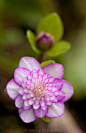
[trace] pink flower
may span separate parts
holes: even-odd
[[[57,63],[52,63],[48,65],[47,65],[42,68],[40,64],[35,58],[31,57],[22,57],[20,61],[18,67],[14,72],[14,79],[13,79],[7,83],[6,89],[8,94],[11,99],[15,100],[15,105],[18,109],[20,118],[26,123],[28,123],[32,122],[38,118],[41,118],[45,116],[52,118],[56,118],[61,116],[64,112],[64,102],[68,100],[72,97],[73,93],[73,88],[71,84],[68,81],[62,80],[64,73],[64,69],[62,65]]]

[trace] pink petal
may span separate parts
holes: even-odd
[[[29,101],[30,100],[24,100],[24,106],[28,107],[29,105],[30,107]]]
[[[25,107],[24,105],[24,109],[27,110],[29,110],[33,107],[31,106]]]
[[[46,103],[47,105],[51,105],[53,103],[50,101],[46,101]]]
[[[65,98],[65,94],[62,90],[60,91],[59,92],[59,93],[57,97],[57,101],[61,101]]]
[[[44,112],[44,110],[48,110],[48,106],[46,105],[40,107]]]
[[[43,69],[45,72],[46,73],[50,74],[52,77],[61,79],[64,75],[64,69],[62,65],[57,63],[52,63],[50,64],[49,64],[43,67]]]
[[[25,94],[22,96],[23,101],[24,100],[27,100],[29,98],[27,96],[29,95]]]
[[[65,94],[65,98],[61,101],[65,102],[71,98],[74,92],[73,93],[73,88],[71,84],[67,81],[63,80],[63,85],[62,90]]]
[[[34,114],[33,108],[29,109],[31,110],[26,110],[22,109],[24,110],[19,109],[19,115],[23,122],[28,123],[35,121],[37,118]]]
[[[23,103],[23,109],[25,110],[29,110],[33,107],[31,106],[25,106]]]
[[[39,69],[41,70],[38,70],[38,74],[44,76],[45,73],[44,73],[43,69]]]
[[[41,110],[40,108],[35,110],[34,109],[34,113],[36,117],[41,118],[45,116],[48,111],[49,110]]]
[[[21,95],[18,95],[15,100],[15,106],[18,108],[22,108],[23,106],[23,100]]]
[[[19,114],[23,112],[25,110],[23,109],[18,109]]]
[[[18,95],[15,100],[15,106],[18,108],[22,108],[23,106],[23,100],[21,95]]]
[[[35,103],[34,102],[33,107],[34,109],[38,109],[40,105]]]
[[[19,94],[18,91],[20,87],[19,85],[15,83],[14,79],[13,79],[9,81],[6,87],[6,89],[8,94],[11,99],[15,100],[16,96]]]
[[[63,80],[61,79],[55,78],[53,83],[57,85],[57,89],[60,90],[62,89],[63,84]]]
[[[31,99],[28,100],[29,104],[29,105],[33,105],[34,101],[32,97]]]
[[[18,67],[23,67],[29,69],[31,71],[34,69],[38,70],[41,69],[41,65],[40,64],[35,58],[31,57],[22,57],[20,60]]]
[[[18,91],[20,95],[23,95],[24,93],[24,89],[21,87]]]
[[[63,115],[64,111],[64,103],[62,102],[56,102],[58,103],[53,103],[49,106],[48,107],[48,113],[46,115],[47,117],[54,118],[61,117],[59,116]]]
[[[14,78],[17,84],[18,83],[20,86],[23,82],[24,78],[28,76],[30,72],[28,69],[24,68],[17,68],[14,73]]]
[[[45,105],[45,101],[44,100],[40,100],[40,105],[43,106]]]

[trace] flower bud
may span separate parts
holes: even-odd
[[[50,49],[52,47],[54,43],[54,39],[53,35],[47,33],[43,31],[37,36],[36,43],[37,41],[37,45],[39,49],[44,51]]]

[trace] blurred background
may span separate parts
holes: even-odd
[[[75,129],[80,129],[80,131],[86,132],[86,1],[84,0],[78,1],[80,0],[42,0],[0,0],[0,133],[18,133],[39,132],[55,132],[62,133],[66,132],[67,133],[71,130],[71,126],[73,123],[71,124],[72,120],[75,123]],[[67,52],[57,57],[55,57],[51,58],[46,56],[46,60],[52,59],[59,63],[60,63],[64,66],[65,70],[65,72],[64,79],[67,80],[73,85],[74,89],[74,94],[73,96],[65,105],[68,112],[65,111],[65,114],[59,119],[60,118],[54,120],[54,119],[49,123],[47,123],[40,119],[37,119],[35,122],[28,124],[23,123],[19,117],[17,108],[14,105],[14,101],[12,101],[4,91],[6,86],[7,82],[13,78],[13,74],[18,65],[18,63],[21,57],[26,56],[30,56],[35,57],[37,60],[39,57],[32,49],[27,39],[26,34],[26,30],[29,29],[36,33],[36,28],[40,19],[46,15],[51,12],[57,12],[60,16],[62,20],[64,27],[64,34],[62,40],[65,40],[71,43],[71,49]],[[50,126],[52,122],[56,124],[56,128],[54,124],[54,127]],[[68,124],[69,129],[67,129],[67,125],[65,125],[65,124],[68,119]],[[49,128],[52,127],[53,131]]]

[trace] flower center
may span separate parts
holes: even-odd
[[[43,96],[43,93],[45,89],[45,87],[44,83],[38,83],[35,85],[34,92],[36,96]]]

